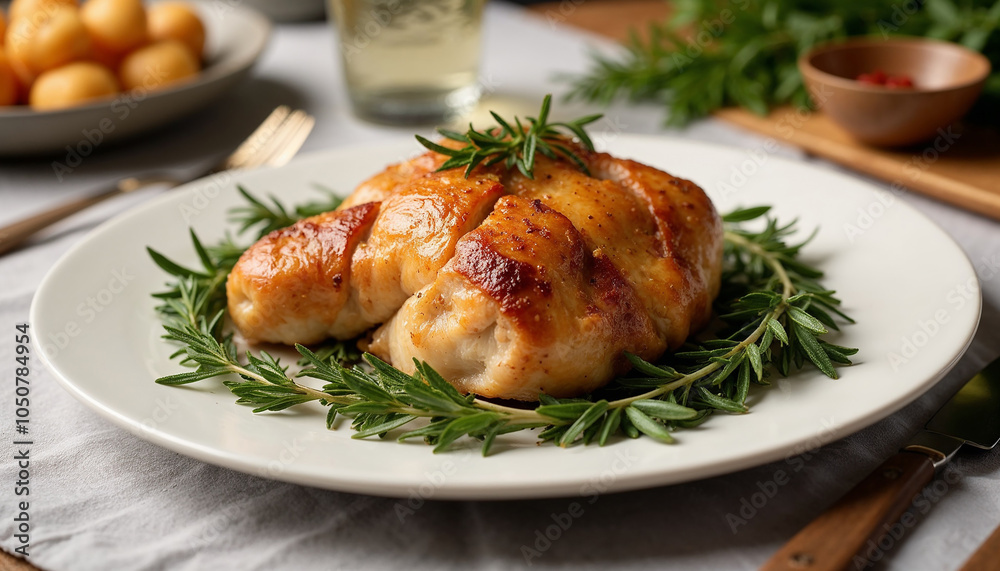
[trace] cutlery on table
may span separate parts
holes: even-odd
[[[262,166],[279,166],[288,162],[302,146],[315,124],[315,118],[301,110],[292,111],[288,106],[279,106],[242,142],[234,152],[217,164],[193,176],[182,179],[166,175],[151,176],[139,178],[133,177],[122,179],[109,188],[98,193],[71,201],[0,228],[0,255],[7,253],[41,230],[69,216],[110,198],[153,185],[163,185],[171,188],[217,172],[238,169],[246,169]]]
[[[983,449],[992,449],[1000,440],[1000,357],[971,378],[903,448],[785,544],[761,569],[768,571],[791,570],[839,570],[851,567],[873,541],[876,547],[880,539],[906,510],[916,495],[933,480],[935,472],[949,462],[964,443]]]

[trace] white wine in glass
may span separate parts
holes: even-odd
[[[354,111],[359,117],[375,122],[393,124],[430,124],[449,120],[469,110],[477,103],[480,93],[477,77],[481,47],[482,14],[485,0],[329,0],[336,27],[347,87]]]

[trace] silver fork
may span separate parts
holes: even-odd
[[[279,106],[239,145],[235,151],[216,165],[191,177],[183,179],[168,175],[160,175],[141,177],[131,177],[120,180],[111,188],[95,194],[71,201],[0,228],[0,255],[4,255],[41,230],[80,211],[113,197],[156,184],[172,188],[210,174],[233,169],[246,169],[262,166],[279,166],[288,162],[302,146],[315,124],[315,118],[301,110],[292,111],[288,106]]]

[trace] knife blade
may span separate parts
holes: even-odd
[[[1000,440],[1000,357],[975,374],[928,422],[923,430],[912,437],[899,452],[885,462],[826,511],[800,531],[760,568],[765,571],[839,570],[867,565],[867,558],[861,552],[873,544],[878,546],[879,541],[907,509],[916,495],[933,480],[934,474],[950,461],[964,444],[983,449],[993,449]]]

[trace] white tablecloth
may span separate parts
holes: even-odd
[[[522,546],[535,546],[536,532],[568,509],[568,499],[503,502],[429,502],[402,523],[395,510],[396,500],[334,492],[267,480],[205,464],[154,446],[108,423],[69,396],[35,360],[32,367],[31,562],[51,571],[91,569],[503,569],[523,567],[710,570],[755,568],[796,531],[902,444],[969,375],[1000,352],[1000,280],[984,280],[983,322],[972,347],[953,372],[922,398],[885,420],[801,459],[802,468],[735,533],[727,519],[785,466],[785,461],[692,483],[602,497],[540,556],[526,558]],[[158,135],[94,154],[58,182],[49,159],[0,162],[0,224],[145,168],[191,168],[225,154],[276,103],[300,105],[316,115],[319,122],[304,151],[407,136],[411,131],[367,125],[350,116],[330,33],[324,22],[277,25],[272,44],[250,80],[228,99]],[[917,510],[918,522],[882,557],[875,569],[955,569],[1000,521],[1000,455],[962,452],[948,480],[929,495],[926,510]],[[2,427],[0,545],[10,553],[16,547],[15,494],[16,450],[12,445],[14,382],[12,375],[15,325],[26,321],[31,297],[50,266],[96,224],[149,197],[148,192],[110,202],[59,225],[25,250],[0,258],[0,420]],[[566,89],[552,81],[554,72],[584,69],[588,45],[598,40],[504,4],[489,4],[482,80],[495,106],[540,101],[542,94]],[[944,227],[977,263],[1000,261],[1000,233],[994,221],[916,195],[906,194],[902,198]],[[644,133],[664,133],[662,111],[656,105],[612,106],[605,128]],[[760,144],[761,138],[708,119],[671,135],[747,148]],[[785,148],[781,153],[806,160],[799,152]],[[819,168],[837,168],[819,160]]]

